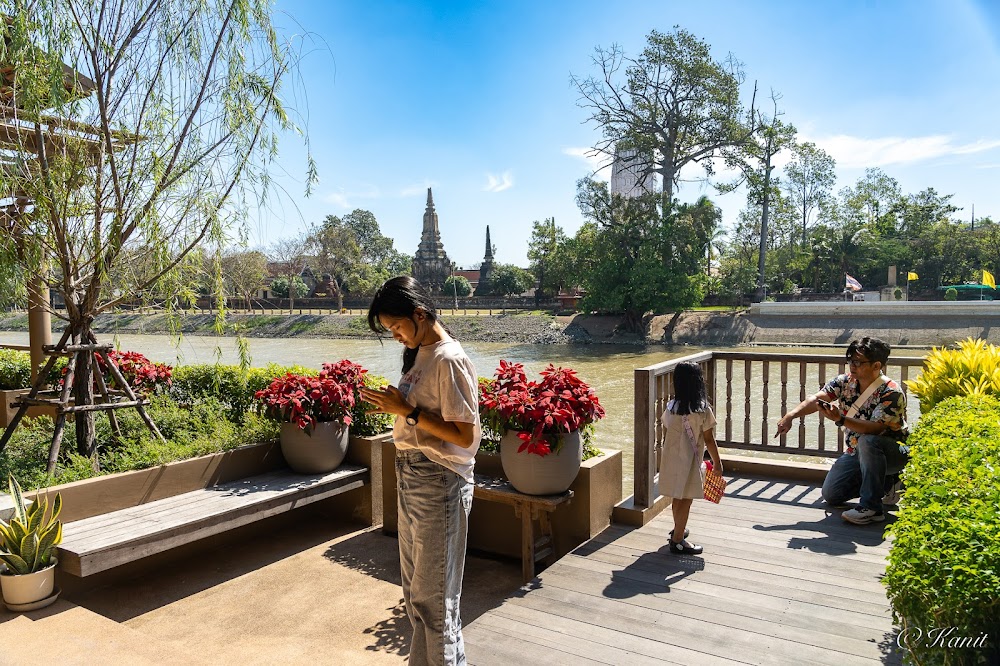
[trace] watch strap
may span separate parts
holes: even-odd
[[[421,412],[421,408],[418,406],[413,409],[405,418],[407,424],[411,425],[416,425],[418,421]]]

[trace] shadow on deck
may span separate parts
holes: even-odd
[[[469,662],[473,664],[736,664],[901,664],[882,578],[890,543],[882,536],[886,523],[853,527],[822,503],[818,486],[731,476],[727,496],[719,505],[695,501],[689,522],[691,541],[705,546],[703,556],[673,556],[666,551],[667,533],[673,526],[669,509],[642,528],[612,527],[567,555],[500,605],[467,624],[465,633]]]

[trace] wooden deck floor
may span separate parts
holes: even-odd
[[[474,665],[553,664],[707,664],[836,664],[901,664],[884,589],[880,581],[889,545],[883,536],[884,523],[859,527],[843,522],[838,512],[824,509],[817,486],[731,476],[727,496],[719,506],[696,500],[690,520],[691,540],[705,547],[703,556],[674,556],[664,548],[672,522],[669,509],[641,529],[614,526],[554,564],[498,607],[481,616],[464,629],[468,660]]]

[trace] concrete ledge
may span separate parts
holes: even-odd
[[[858,302],[801,302],[783,303],[775,302],[753,303],[750,308],[750,316],[782,316],[803,315],[813,317],[934,317],[949,318],[967,316],[978,317],[1000,317],[1000,301],[933,301],[929,302],[915,301],[860,301]]]
[[[722,459],[725,473],[737,473],[776,479],[814,483],[822,483],[831,466],[830,464],[818,463],[796,462],[723,454]],[[830,458],[831,462],[836,459]]]
[[[550,516],[556,558],[560,557],[599,533],[612,523],[614,507],[621,494],[623,470],[621,451],[606,449],[602,455],[583,462],[579,474],[571,486],[574,496],[570,502],[560,505]],[[468,547],[473,550],[516,558],[521,558],[521,522],[510,505],[474,499],[469,521]],[[395,447],[390,437],[382,441],[383,475],[381,492],[383,505],[383,532],[392,535],[397,533],[397,501],[395,467]],[[499,454],[480,452],[476,454],[475,470],[477,474],[505,479]]]
[[[612,522],[637,527],[641,527],[648,523],[671,504],[672,498],[657,495],[652,507],[636,507],[634,503],[634,496],[629,496],[614,507],[612,514]]]
[[[3,520],[8,523],[14,512],[14,503],[11,496],[0,492],[0,520]]]

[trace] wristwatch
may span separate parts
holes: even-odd
[[[846,418],[843,414],[839,419],[834,422],[837,427],[840,427],[844,425]]]
[[[405,422],[410,426],[416,426],[418,422],[421,411],[421,407],[417,407],[405,417]]]

